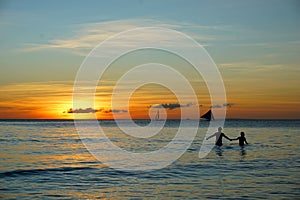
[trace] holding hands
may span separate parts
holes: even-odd
[[[241,132],[241,136],[233,139],[228,137],[222,132],[221,133],[222,129],[223,128],[219,127],[217,132],[207,137],[206,136],[206,140],[210,139],[210,138],[214,137],[216,138],[215,145],[220,146],[224,145],[222,143],[222,139],[223,137],[230,141],[237,140],[239,140],[239,145],[242,146],[245,144],[249,144],[248,143],[245,137],[245,133],[243,132]]]

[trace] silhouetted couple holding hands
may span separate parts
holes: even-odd
[[[228,137],[222,132],[222,128],[220,127],[219,127],[217,132],[210,136],[205,139],[207,140],[213,137],[216,137],[216,140],[215,145],[220,146],[222,146],[223,145],[222,140],[223,137],[227,139],[228,140],[232,141],[235,140],[239,140],[239,144],[240,146],[244,146],[244,144],[248,144],[248,143],[245,137],[245,133],[243,132],[240,133],[240,136],[234,139],[232,139]]]

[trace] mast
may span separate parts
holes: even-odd
[[[159,115],[159,110],[157,110],[157,113],[155,119],[158,120],[159,120],[160,116]]]

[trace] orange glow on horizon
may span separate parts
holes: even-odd
[[[26,84],[18,85],[0,86],[2,93],[0,100],[0,119],[74,119],[74,115],[78,118],[87,119],[91,118],[91,113],[87,114],[76,114],[67,112],[72,106],[72,84],[52,83],[37,83],[35,84]],[[151,105],[160,104],[178,103],[176,96],[167,89],[161,87],[155,90],[146,87],[140,89],[133,93],[130,99],[129,108],[123,107],[122,102],[117,103],[118,107],[113,114],[111,110],[110,95],[103,95],[97,92],[96,99],[96,103],[93,109],[97,109],[96,115],[97,119],[127,119],[126,114],[130,114],[133,119],[149,119],[149,110]],[[227,118],[258,119],[300,119],[299,112],[295,108],[299,107],[299,102],[295,100],[289,100],[281,101],[277,99],[267,100],[263,98],[254,98],[252,94],[246,95],[247,94],[239,95],[230,91],[227,94],[228,102],[233,103],[233,107],[227,108]],[[202,114],[210,109],[209,95],[202,95],[198,97],[198,103],[202,105],[199,112]],[[180,107],[172,110],[167,109],[168,119],[181,119],[181,112]],[[154,109],[150,112],[156,112]]]

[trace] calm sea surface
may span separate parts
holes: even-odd
[[[200,127],[193,143],[183,156],[168,167],[154,171],[130,172],[118,171],[106,166],[92,156],[83,145],[76,131],[73,121],[41,120],[1,120],[0,125],[0,199],[94,199],[98,198],[117,199],[299,199],[300,193],[300,136],[300,121],[235,120],[227,120],[223,131],[231,138],[237,137],[240,131],[245,131],[247,140],[250,144],[242,148],[237,145],[237,141],[231,141],[223,140],[224,146],[212,150],[207,157],[201,159],[197,156],[208,126],[208,122],[200,122]],[[119,146],[130,151],[144,152],[165,146],[172,138],[178,129],[179,121],[170,120],[159,134],[149,139],[144,143],[142,138],[136,141],[121,132],[113,121],[100,121],[101,125],[112,141]],[[137,121],[136,124],[145,125],[147,121]]]

